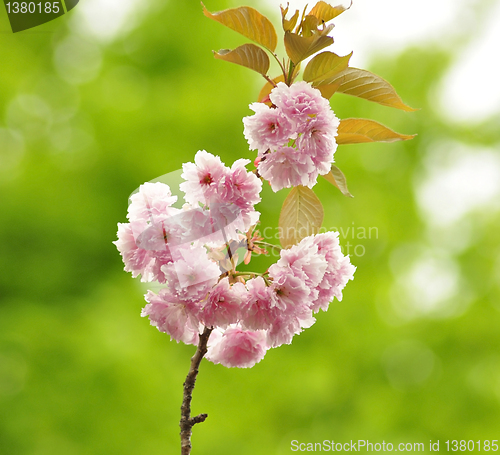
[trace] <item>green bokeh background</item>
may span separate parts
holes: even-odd
[[[201,148],[219,155],[228,165],[241,156],[253,159],[242,133],[242,117],[251,114],[247,105],[255,100],[262,81],[248,70],[214,60],[210,50],[240,45],[245,39],[204,17],[198,1],[154,3],[135,29],[108,43],[96,42],[72,31],[71,14],[26,33],[11,34],[5,11],[0,11],[0,431],[1,455],[122,455],[179,453],[178,429],[182,387],[194,347],[173,343],[141,317],[143,287],[126,272],[114,244],[118,222],[125,222],[128,195],[143,182],[178,169]],[[431,313],[408,319],[396,311],[394,287],[408,263],[430,244],[426,221],[418,210],[414,192],[415,182],[424,171],[423,156],[432,143],[451,139],[471,145],[491,146],[499,143],[498,117],[474,128],[450,125],[438,113],[432,92],[459,49],[471,37],[463,35],[447,52],[426,47],[408,49],[396,57],[375,56],[369,69],[389,80],[407,103],[422,110],[409,114],[338,94],[331,100],[338,117],[370,117],[406,134],[419,133],[415,139],[404,143],[345,146],[337,150],[336,161],[346,175],[354,199],[345,198],[324,180],[315,188],[325,207],[325,227],[377,228],[371,239],[342,238],[342,244],[362,245],[351,258],[357,269],[355,280],[347,285],[342,302],[334,302],[327,313],[319,313],[315,326],[294,339],[293,344],[269,351],[264,360],[250,370],[227,369],[204,361],[193,398],[193,413],[208,412],[208,421],[194,428],[193,454],[289,454],[292,440],[303,442],[367,440],[374,442],[424,442],[453,439],[478,440],[500,439],[499,212],[472,213],[467,221],[473,240],[452,257],[467,295],[465,309],[444,316]],[[265,186],[261,225],[274,227],[287,190],[275,195]],[[208,6],[211,11],[238,5],[225,0],[213,0]]]

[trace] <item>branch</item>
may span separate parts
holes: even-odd
[[[191,364],[189,372],[184,383],[183,394],[183,400],[181,408],[181,413],[180,426],[181,430],[180,434],[181,438],[181,455],[190,455],[192,446],[191,441],[192,427],[197,423],[205,421],[208,416],[207,414],[200,414],[194,417],[190,417],[192,396],[199,369],[200,363],[207,351],[207,343],[213,328],[205,327],[204,332],[199,337],[199,341],[197,349],[194,355],[191,359]]]

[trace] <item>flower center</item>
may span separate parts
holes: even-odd
[[[212,177],[210,173],[207,173],[200,181],[200,183],[203,184],[210,185],[213,181]]]

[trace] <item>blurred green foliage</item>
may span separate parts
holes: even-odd
[[[201,148],[219,155],[228,165],[241,156],[253,159],[242,134],[242,120],[264,81],[247,70],[214,59],[210,50],[240,45],[243,39],[204,17],[198,1],[156,3],[135,30],[109,43],[99,43],[72,32],[70,15],[27,32],[11,35],[4,9],[0,11],[0,177],[0,453],[7,455],[162,454],[179,452],[178,426],[182,387],[194,347],[175,344],[140,317],[143,288],[125,272],[119,254],[111,243],[116,237],[117,222],[125,222],[128,195],[143,182],[180,168]],[[405,102],[422,110],[409,114],[338,94],[331,100],[338,117],[363,117],[377,120],[399,132],[419,135],[409,142],[340,147],[335,162],[345,172],[354,199],[345,198],[322,178],[316,188],[325,208],[325,227],[376,227],[371,239],[343,238],[341,243],[364,246],[349,252],[357,269],[355,280],[347,285],[342,302],[334,302],[328,312],[319,314],[315,326],[296,337],[292,345],[269,351],[265,359],[250,370],[235,370],[203,362],[194,395],[193,413],[208,412],[208,420],[194,428],[193,454],[289,454],[291,440],[303,442],[369,440],[373,442],[423,442],[453,439],[500,439],[499,266],[498,212],[472,220],[474,240],[454,258],[471,294],[466,309],[451,317],[400,318],[393,310],[391,289],[398,273],[393,251],[427,242],[426,220],[420,217],[414,197],[414,183],[422,171],[423,151],[430,143],[451,137],[469,143],[492,144],[500,139],[494,128],[484,135],[444,123],[437,111],[431,95],[452,56],[432,49],[413,48],[394,58],[378,58],[369,69],[393,83]],[[280,206],[288,191],[275,194],[265,185],[261,207],[263,226],[276,226]],[[211,11],[237,5],[224,0],[211,1]],[[264,266],[273,259],[258,258],[251,267]]]

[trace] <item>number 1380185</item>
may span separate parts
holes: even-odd
[[[59,2],[37,2],[10,2],[6,3],[6,7],[9,14],[14,13],[27,14],[32,13],[44,13],[48,14],[53,13],[59,13],[60,9]]]

